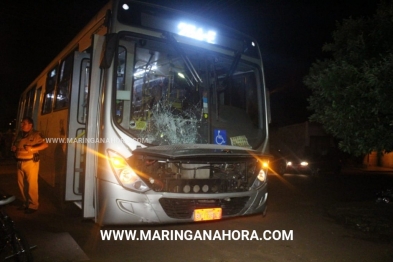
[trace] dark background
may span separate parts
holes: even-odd
[[[280,126],[305,121],[310,113],[307,109],[307,97],[311,94],[302,81],[314,61],[325,58],[322,49],[323,44],[331,41],[331,34],[336,27],[336,22],[345,18],[369,16],[375,13],[378,1],[374,0],[335,0],[331,1],[283,0],[182,0],[146,0],[146,1],[189,12],[235,28],[256,38],[259,42],[264,61],[266,84],[271,94],[272,124]],[[26,0],[21,1],[3,0],[0,9],[0,111],[0,132],[8,129],[15,118],[20,94],[83,27],[106,2],[106,0],[66,0],[48,1],[38,0],[34,1]]]

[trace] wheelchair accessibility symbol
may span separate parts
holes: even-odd
[[[225,130],[221,130],[215,129],[214,132],[215,144],[223,145],[226,144],[227,137],[226,136],[226,132]]]

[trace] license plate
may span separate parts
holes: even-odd
[[[222,218],[222,209],[220,208],[207,208],[205,209],[195,209],[194,212],[194,221],[200,221],[217,220]]]

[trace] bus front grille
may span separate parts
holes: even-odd
[[[162,207],[167,215],[172,218],[179,219],[187,219],[191,218],[195,209],[207,208],[222,207],[222,217],[237,215],[245,206],[250,197],[246,196],[244,197],[236,197],[224,199],[188,199],[166,198],[161,198],[159,201]]]

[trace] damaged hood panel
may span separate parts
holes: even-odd
[[[135,171],[145,182],[152,189],[157,192],[163,192],[182,193],[187,194],[191,193],[204,194],[218,193],[241,192],[249,191],[253,186],[262,167],[262,163],[261,158],[267,158],[256,151],[234,146],[224,146],[209,144],[184,144],[182,145],[169,145],[155,146],[144,148],[139,148],[135,150],[129,160],[130,165]]]
[[[215,158],[220,159],[224,158],[227,159],[235,158],[266,157],[266,156],[256,151],[240,147],[232,146],[227,146],[208,144],[183,144],[179,145],[169,145],[155,146],[143,148],[139,148],[133,151],[133,155],[142,155],[150,157],[162,158],[167,159],[173,160],[177,160],[193,158],[198,158],[199,160]]]

